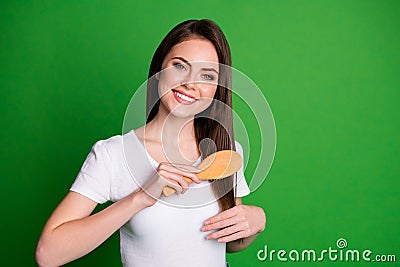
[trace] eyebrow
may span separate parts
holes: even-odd
[[[191,67],[192,66],[185,58],[181,57],[174,57],[170,59],[177,59],[181,60],[187,64]],[[202,70],[208,71],[212,71],[216,73],[216,74],[220,74],[219,73],[216,69],[212,68],[202,68]]]

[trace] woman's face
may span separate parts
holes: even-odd
[[[194,38],[179,43],[173,47],[164,59],[162,66],[162,71],[158,74],[159,84],[158,91],[161,98],[161,103],[160,108],[165,108],[167,112],[179,117],[191,117],[206,109],[211,103],[218,85],[219,63],[217,53],[212,43],[205,39]]]

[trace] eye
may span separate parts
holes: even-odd
[[[215,80],[215,77],[213,75],[209,74],[202,74],[201,77],[206,80]]]
[[[173,65],[176,69],[181,70],[186,70],[186,68],[183,64],[179,63],[174,63]]]

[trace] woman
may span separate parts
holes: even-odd
[[[211,20],[189,20],[178,25],[169,32],[156,50],[150,67],[147,94],[147,123],[141,128],[97,142],[86,159],[70,191],[53,213],[46,224],[38,243],[36,258],[40,266],[57,266],[74,260],[92,251],[116,231],[120,229],[121,245],[121,256],[124,266],[225,266],[225,252],[235,252],[245,249],[265,227],[265,214],[261,208],[241,204],[241,197],[249,193],[242,169],[238,172],[236,184],[234,176],[212,182],[200,181],[196,174],[175,164],[195,165],[214,150],[235,149],[242,153],[240,146],[233,138],[230,81],[229,68],[223,67],[232,65],[229,46],[220,28]],[[185,202],[197,188],[211,185],[211,194],[215,201],[205,201],[203,205],[181,206],[173,204]],[[137,161],[124,165],[124,146],[128,145]],[[90,215],[98,203],[103,203],[110,200],[115,203],[95,214]],[[169,197],[162,196],[163,189],[167,186],[172,187],[177,193]],[[138,162],[145,157],[156,172]],[[145,183],[137,183],[141,178]],[[191,73],[199,74],[192,78]],[[192,183],[182,177],[188,177]],[[138,173],[138,169],[145,170]]]

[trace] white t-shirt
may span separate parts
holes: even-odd
[[[225,266],[226,243],[219,243],[215,240],[205,240],[209,232],[202,232],[201,228],[206,219],[219,213],[220,209],[208,181],[203,181],[199,184],[191,183],[189,189],[185,194],[162,197],[154,205],[139,212],[120,228],[120,242],[121,258],[124,266],[152,267],[159,266],[196,266],[221,267]],[[132,129],[131,131],[123,135],[117,135],[104,140],[99,140],[94,144],[70,190],[81,194],[98,203],[115,202],[128,195],[138,188],[140,183],[154,173],[158,164],[146,151]],[[237,180],[236,197],[246,196],[250,192],[245,180],[242,167],[237,174]],[[236,151],[243,156],[241,145],[236,141]],[[194,165],[199,164],[199,159]]]

